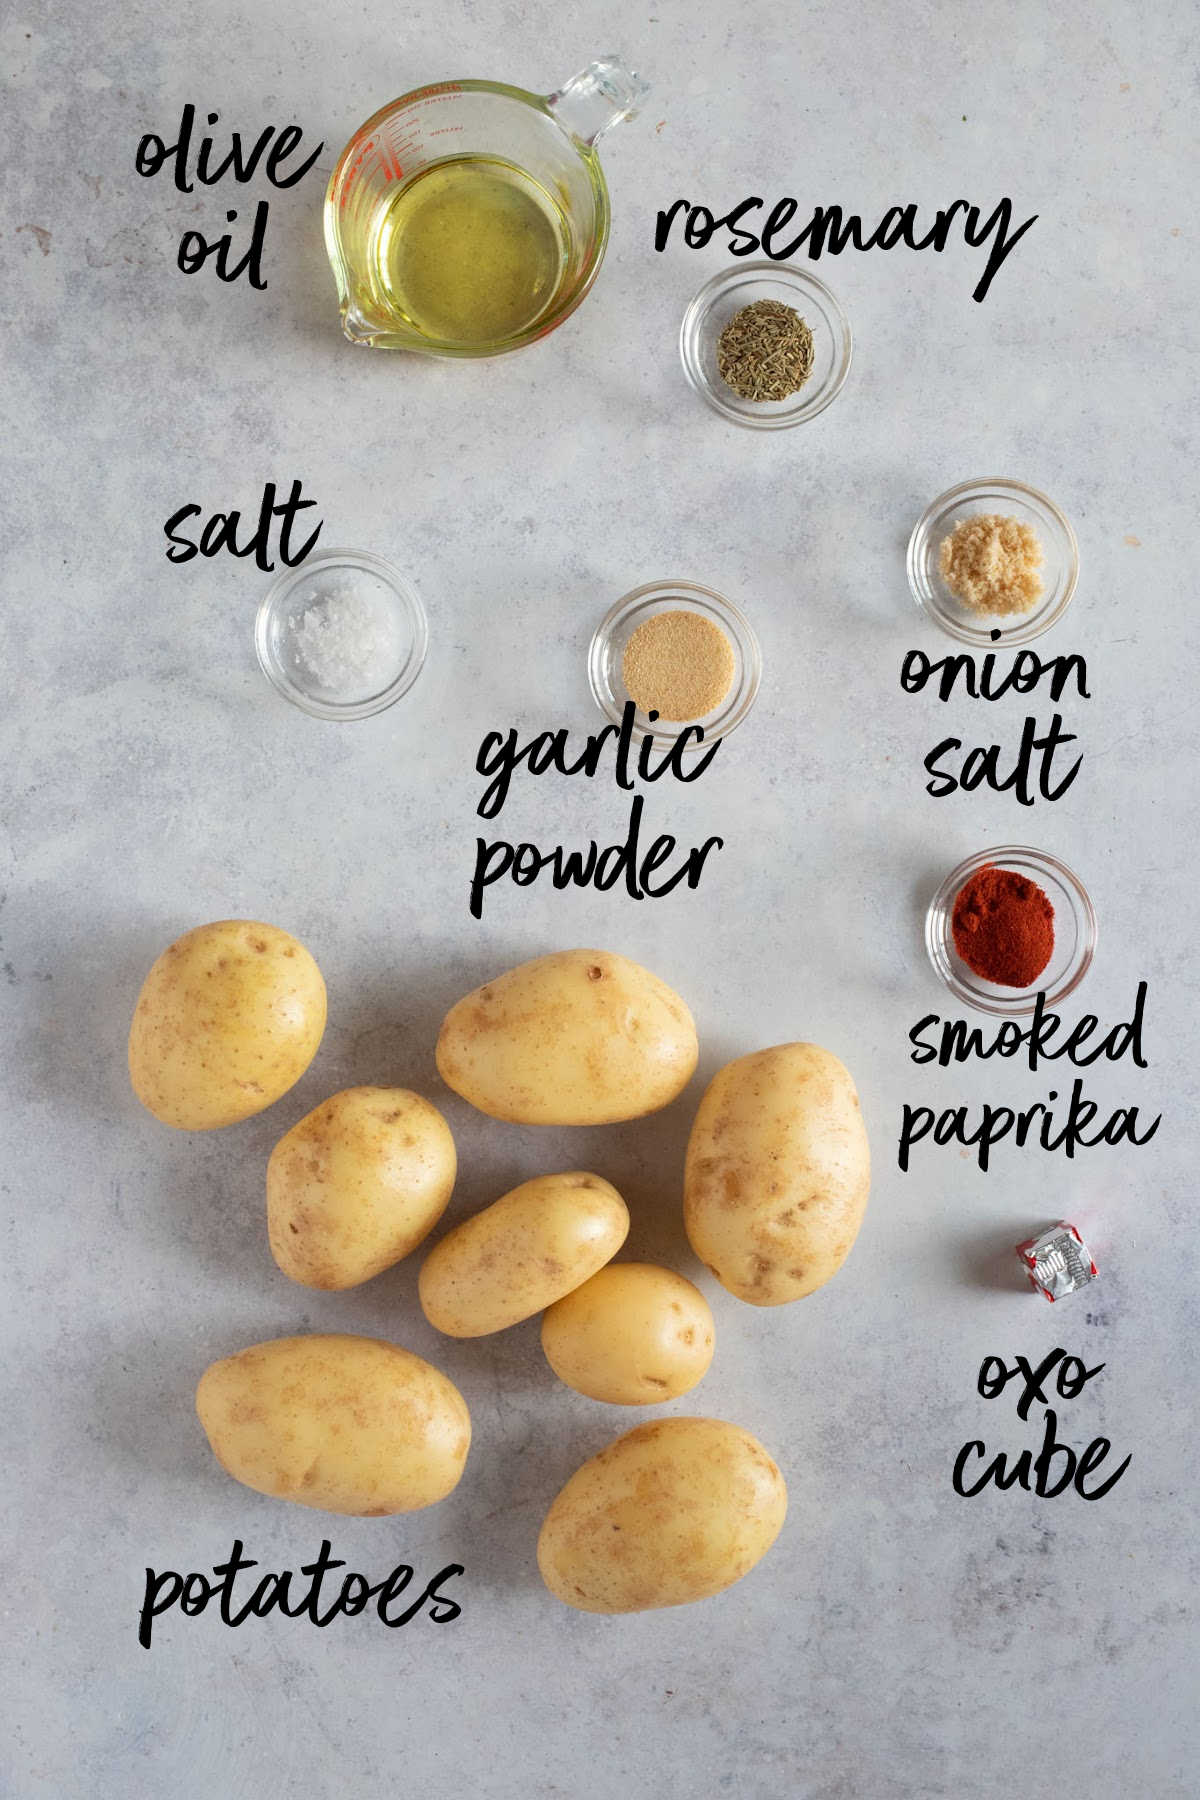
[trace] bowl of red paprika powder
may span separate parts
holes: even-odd
[[[1045,991],[1047,1008],[1053,1008],[1075,989],[1091,965],[1098,934],[1096,914],[1082,882],[1065,864],[1047,853],[1028,846],[1006,845],[981,851],[951,870],[932,899],[926,917],[926,945],[932,964],[955,997],[976,1009],[997,1015],[1032,1012],[1038,991]]]

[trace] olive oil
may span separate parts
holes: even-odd
[[[384,305],[424,336],[448,342],[475,344],[502,341],[534,324],[552,305],[567,264],[569,237],[565,212],[549,192],[518,166],[499,157],[474,155],[448,159],[432,165],[385,202],[373,223],[372,275]]]

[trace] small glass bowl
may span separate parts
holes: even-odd
[[[1097,918],[1090,899],[1078,877],[1057,858],[1028,846],[1006,845],[985,850],[964,861],[945,878],[929,905],[925,925],[926,948],[934,968],[957,999],[981,1011],[996,1014],[1021,1014],[1033,1011],[1038,991],[1045,991],[1047,1008],[1053,1008],[1076,988],[1090,967],[1098,937]],[[953,941],[952,914],[957,893],[973,875],[986,865],[1013,870],[1041,886],[1054,907],[1054,947],[1049,964],[1034,984],[1024,989],[1007,988],[984,980],[960,959]]]
[[[823,282],[799,267],[766,261],[738,265],[722,270],[699,290],[683,317],[680,335],[680,353],[687,381],[719,414],[743,426],[764,429],[788,428],[815,417],[838,396],[851,365],[852,337],[849,322],[838,300]],[[742,399],[722,380],[717,365],[717,344],[724,327],[739,310],[762,299],[775,299],[796,309],[807,323],[814,337],[814,370],[799,392],[780,402],[759,402]]]
[[[309,715],[330,720],[362,719],[386,709],[408,691],[421,671],[427,650],[428,626],[424,608],[414,587],[383,559],[362,551],[332,549],[309,556],[302,565],[281,574],[261,601],[255,624],[255,645],[261,669],[278,692]],[[363,625],[378,637],[373,657],[361,659],[349,652],[331,680],[321,681],[305,654],[305,637],[319,638],[323,611],[334,598],[352,600],[361,612]]]
[[[1078,544],[1068,519],[1049,498],[1023,483],[1003,478],[983,478],[961,483],[933,501],[915,527],[908,545],[906,561],[909,584],[914,600],[945,632],[964,643],[986,647],[1023,645],[1042,634],[1060,619],[1074,595],[1079,569]],[[940,546],[958,522],[974,515],[993,513],[1015,517],[1034,528],[1043,548],[1043,596],[1031,612],[1007,616],[978,614],[967,609],[948,588],[939,570]]]
[[[727,736],[748,715],[761,679],[761,653],[753,627],[739,608],[714,590],[686,580],[664,580],[643,585],[616,602],[602,620],[593,637],[588,652],[588,676],[593,696],[606,717],[619,727],[630,696],[623,680],[622,665],[626,646],[635,629],[652,615],[677,609],[699,613],[722,629],[734,651],[735,671],[729,691],[718,709],[693,721],[652,722],[640,709],[635,713],[635,733],[667,748],[690,725],[703,726],[706,744]],[[682,750],[688,754],[705,746],[691,736]]]

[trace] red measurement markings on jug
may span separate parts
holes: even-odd
[[[375,139],[371,138],[364,143],[348,166],[341,183],[338,204],[339,213],[344,213],[349,202],[351,181],[360,171],[365,159],[376,146]]]
[[[414,152],[419,152],[421,145],[419,135],[408,134],[388,137],[392,166],[391,170],[384,168],[385,179],[389,181],[393,179],[399,180],[403,178],[405,160]]]

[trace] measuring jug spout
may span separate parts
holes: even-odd
[[[369,347],[375,345],[379,337],[379,325],[368,319],[351,298],[347,297],[341,309],[342,327],[345,337],[352,343]]]
[[[650,90],[649,84],[628,68],[619,56],[613,54],[601,57],[565,83],[563,87],[546,98],[546,104],[568,135],[591,147],[610,127],[634,117],[642,101]]]

